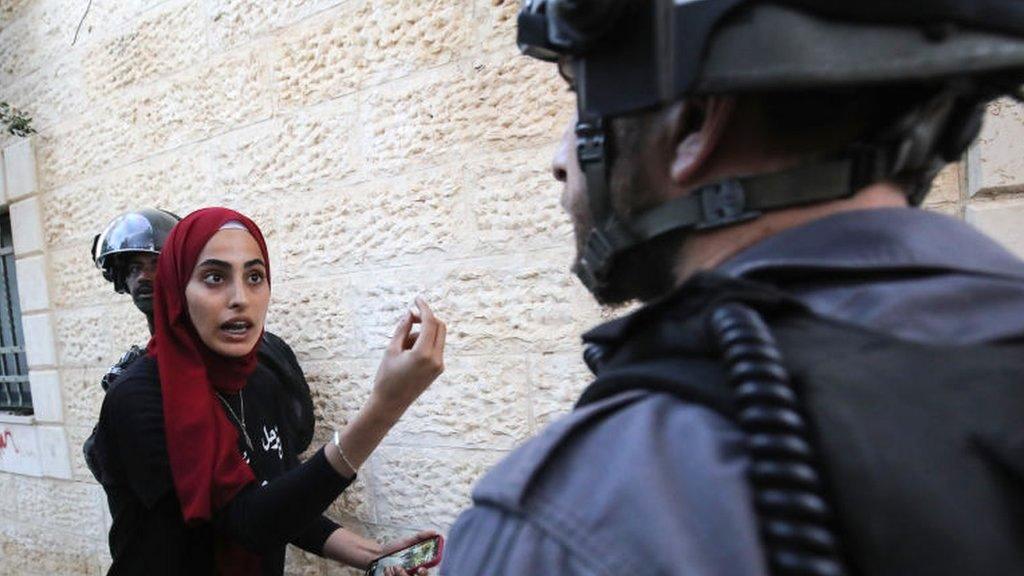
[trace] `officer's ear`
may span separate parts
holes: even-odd
[[[670,166],[670,177],[673,185],[682,188],[689,188],[705,176],[719,146],[723,134],[732,119],[736,104],[736,98],[729,96],[714,96],[712,97],[690,98],[676,105],[671,112],[673,154]]]

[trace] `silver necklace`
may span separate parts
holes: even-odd
[[[223,404],[235,421],[240,427],[247,445],[251,452],[255,452],[253,443],[250,438],[245,424],[244,403],[244,396],[242,390],[239,391],[240,409],[241,417],[238,416],[220,392],[214,392]]]

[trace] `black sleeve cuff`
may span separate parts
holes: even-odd
[[[321,516],[316,520],[292,541],[293,544],[306,551],[320,556],[324,556],[323,549],[327,539],[341,526],[325,516]]]

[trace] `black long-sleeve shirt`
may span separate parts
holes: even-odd
[[[109,537],[113,561],[110,574],[213,574],[215,534],[232,540],[261,555],[263,575],[282,575],[286,545],[290,542],[310,552],[321,554],[324,541],[339,526],[321,515],[350,483],[332,468],[321,451],[305,463],[299,464],[279,384],[273,372],[259,365],[240,394],[223,397],[232,409],[224,411],[239,431],[239,448],[258,480],[242,489],[225,507],[216,512],[212,522],[186,526],[174,488],[166,446],[161,390],[156,362],[148,356],[130,365],[107,394],[101,412],[96,441],[113,522]],[[248,439],[239,427],[243,418]]]

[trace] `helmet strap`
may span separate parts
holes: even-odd
[[[892,179],[908,187],[908,198],[912,205],[920,204],[937,173],[947,162],[946,155],[963,153],[956,142],[971,142],[976,135],[981,123],[975,121],[984,110],[979,102],[978,87],[968,82],[954,82],[904,116],[891,128],[870,143],[853,144],[829,159],[774,173],[728,179],[704,186],[627,220],[616,214],[613,208],[609,180],[611,157],[608,131],[611,119],[584,115],[581,109],[576,128],[578,162],[585,178],[593,225],[574,270],[586,287],[600,299],[610,286],[618,258],[625,252],[653,239],[676,231],[700,231],[721,228],[755,219],[762,213],[848,198],[862,188],[887,179]]]
[[[586,287],[600,299],[609,287],[619,257],[625,252],[666,234],[678,231],[700,231],[721,228],[755,219],[765,212],[848,198],[858,190],[891,174],[891,154],[883,147],[862,145],[854,146],[840,157],[775,173],[729,179],[701,187],[686,196],[673,199],[628,220],[614,214],[608,180],[609,153],[605,133],[607,121],[580,120],[577,125],[577,150],[580,167],[585,177],[589,204],[594,225],[587,238],[574,270]]]

